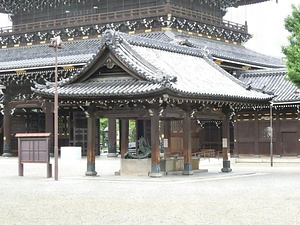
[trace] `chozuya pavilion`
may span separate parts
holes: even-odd
[[[237,125],[230,120],[234,112],[239,113],[244,109],[260,108],[267,109],[272,96],[262,93],[251,85],[246,86],[235,78],[246,70],[282,68],[280,60],[254,52],[241,45],[250,38],[247,23],[239,24],[222,19],[228,8],[264,2],[268,0],[165,0],[142,0],[120,1],[85,0],[13,1],[5,0],[0,3],[0,12],[10,15],[12,27],[0,28],[0,82],[3,93],[3,147],[0,152],[3,156],[15,155],[18,148],[16,133],[51,133],[49,149],[53,150],[53,121],[55,117],[53,112],[54,52],[48,45],[51,37],[60,36],[64,42],[63,49],[58,51],[59,106],[58,121],[58,146],[81,146],[83,155],[88,155],[87,175],[95,175],[95,154],[99,154],[100,149],[99,132],[99,118],[108,118],[108,155],[116,156],[116,136],[120,132],[121,156],[121,174],[125,173],[124,165],[128,145],[128,123],[136,122],[136,143],[143,137],[151,146],[151,159],[145,167],[154,177],[166,170],[168,160],[178,156],[183,160],[181,170],[186,174],[191,174],[193,169],[191,155],[199,151],[199,145],[202,149],[214,149],[223,153],[224,159],[223,171],[231,171],[226,152],[234,148],[234,152],[242,152],[237,147],[244,134],[232,138],[236,128],[244,125]],[[163,159],[160,158],[161,142],[164,150]],[[114,28],[122,33],[107,29],[107,24]],[[118,119],[120,126],[116,126]]]
[[[144,122],[149,120],[151,153],[151,166],[149,165],[149,175],[155,177],[161,175],[160,149],[160,140],[163,135],[165,145],[164,154],[166,158],[170,157],[175,148],[183,157],[184,165],[182,174],[193,174],[192,157],[193,150],[198,149],[197,120],[202,119],[222,120],[223,158],[223,172],[231,171],[227,153],[229,142],[229,121],[235,109],[259,105],[268,105],[272,97],[252,89],[250,90],[241,82],[215,64],[206,53],[196,48],[175,45],[165,42],[118,32],[108,29],[103,35],[96,54],[91,56],[84,66],[77,70],[62,70],[61,73],[67,73],[71,75],[60,81],[58,85],[59,107],[69,109],[76,107],[83,109],[87,116],[87,170],[86,175],[96,175],[95,167],[96,119],[103,117],[121,120],[121,137],[120,145],[122,161],[125,161],[124,156],[128,149],[128,120],[145,121],[137,128],[145,130],[148,124]],[[36,81],[33,91],[37,96],[42,105],[46,105],[53,100],[54,88],[51,83],[40,84]]]

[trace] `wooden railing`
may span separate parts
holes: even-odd
[[[136,19],[139,18],[153,18],[161,16],[165,16],[170,13],[173,16],[188,19],[193,21],[197,21],[210,24],[221,27],[242,32],[247,32],[247,26],[235,23],[229,21],[223,20],[210,14],[202,12],[197,12],[184,8],[174,5],[169,5],[165,5],[150,7],[118,11],[105,13],[85,15],[73,17],[68,17],[60,19],[43,21],[23,24],[0,28],[0,32],[1,36],[10,35],[19,33],[40,31],[53,29],[57,30],[63,28],[77,27],[81,26],[101,24],[111,23]]]
[[[31,23],[22,24],[8,27],[4,27],[0,28],[0,33],[3,34],[8,33],[13,34],[11,33],[30,32],[39,31],[53,29],[57,29],[69,27],[75,27],[88,25],[101,24],[112,23],[114,22],[130,20],[138,18],[146,18],[153,17],[166,14],[165,10],[165,6],[155,6],[151,7],[136,9],[132,9],[112,12],[97,14],[85,15],[73,17],[69,17],[60,19],[43,21]]]
[[[8,33],[13,34],[11,33],[30,32],[39,31],[53,29],[57,29],[69,27],[75,27],[88,25],[101,24],[112,23],[114,22],[130,20],[138,18],[146,18],[160,16],[166,14],[165,10],[165,6],[156,6],[152,7],[126,10],[112,12],[97,14],[85,15],[73,17],[69,17],[60,19],[43,21],[23,24],[0,28],[0,33],[3,34]]]
[[[196,11],[193,11],[189,9],[174,5],[171,8],[171,12],[172,16],[189,19],[193,21],[199,21],[220,27],[224,27],[229,29],[232,30],[243,32],[247,32],[247,26],[233,22],[221,19],[208,13]]]

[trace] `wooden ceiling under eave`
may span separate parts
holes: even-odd
[[[232,5],[235,7],[237,7],[247,5],[260,3],[269,1],[271,0],[241,0],[236,3]]]

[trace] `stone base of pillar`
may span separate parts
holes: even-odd
[[[182,174],[185,175],[193,175],[194,173],[192,169],[192,163],[184,163],[184,169]]]
[[[193,175],[195,173],[192,171],[183,171],[182,174],[185,175]]]
[[[116,153],[109,153],[108,152],[107,157],[118,157],[118,154]]]
[[[3,153],[2,156],[5,157],[12,157],[14,155],[11,153]]]
[[[96,176],[97,174],[97,172],[95,171],[88,171],[84,174],[87,176]]]
[[[151,167],[151,172],[149,173],[149,177],[156,178],[162,177],[162,173],[160,171],[160,164],[152,164]]]
[[[162,177],[162,173],[154,173],[150,172],[149,175],[149,177],[154,178],[158,178]]]
[[[223,172],[232,172],[232,169],[230,167],[230,161],[223,161],[223,168],[220,170]]]
[[[97,174],[97,172],[95,170],[95,163],[88,163],[87,166],[87,170],[85,174],[87,176],[96,176]]]

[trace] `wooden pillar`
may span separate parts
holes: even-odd
[[[97,174],[97,172],[95,170],[95,157],[96,153],[95,144],[95,134],[94,136],[96,124],[95,123],[95,119],[93,115],[93,111],[92,110],[88,110],[87,119],[88,124],[87,133],[87,170],[85,174],[87,176],[96,176]]]
[[[128,142],[129,130],[129,119],[121,119],[121,124],[120,122],[121,128],[120,137],[121,141],[120,145],[121,153],[121,158],[125,158],[125,154],[128,150],[128,144],[129,140]]]
[[[184,166],[183,175],[193,175],[192,166],[192,143],[191,132],[191,120],[190,113],[186,111],[185,116],[183,122],[183,131],[184,135],[183,140],[183,147],[184,153],[183,151],[184,159]]]
[[[297,120],[298,118],[297,125],[297,131],[298,141],[297,148],[298,150],[297,155],[298,153],[297,158],[300,158],[300,149],[299,151],[300,147],[300,112],[298,107],[297,112]],[[280,113],[277,113],[276,116],[276,123],[275,121],[277,132],[279,132],[279,116],[278,114]],[[275,140],[277,140],[278,134],[276,137],[275,135]],[[279,145],[276,143],[278,143],[278,140],[277,142],[274,143],[278,145],[275,146]],[[276,146],[275,149],[276,150]]]
[[[237,117],[238,116],[234,115],[234,147],[233,154],[234,152],[234,157],[238,157],[239,149],[239,134],[238,129],[239,123],[237,121]]]
[[[3,89],[4,94],[4,98],[3,102],[4,106],[3,127],[3,152],[2,156],[6,157],[10,157],[12,156],[11,147],[11,126],[12,128],[11,119],[11,110],[9,104],[11,97],[10,95],[4,92],[4,90]]]
[[[108,155],[106,156],[111,157],[115,157],[117,156],[116,149],[116,119],[114,118],[109,118],[108,121]]]
[[[258,111],[255,111],[254,113],[255,117],[254,124],[254,155],[257,157],[259,157],[260,153],[259,152],[259,124],[258,115]],[[247,123],[251,123],[250,121],[251,121],[250,119],[249,122]],[[249,115],[251,115],[250,111],[249,114]],[[252,116],[250,116],[248,116],[250,117]]]
[[[171,12],[171,7],[170,0],[167,0],[166,3],[165,11],[166,15],[169,15]]]
[[[166,145],[164,144],[164,157],[166,158],[170,158],[171,152],[171,121],[169,120],[165,120],[163,124],[164,130],[164,141],[163,139],[164,143],[166,141]]]
[[[153,113],[151,115],[151,171],[149,175],[151,177],[161,177],[162,175],[160,171],[160,158],[159,139],[159,119],[158,110],[156,109],[152,109]]]
[[[48,146],[49,144],[49,150],[50,154],[54,155],[54,145],[53,140],[54,128],[54,124],[53,122],[54,118],[53,103],[46,101],[45,106],[45,132],[47,133],[51,133],[51,137],[50,135]]]
[[[220,170],[223,172],[231,172],[232,170],[230,167],[230,161],[228,157],[228,154],[230,150],[230,130],[228,114],[227,116],[226,114],[222,122],[222,142],[223,160],[223,168]]]
[[[276,155],[281,156],[282,156],[283,152],[282,151],[282,147],[280,139],[281,135],[280,123],[280,111],[275,108],[276,109],[272,111],[274,112],[273,115],[275,112],[275,120],[273,124],[273,140],[274,146],[273,144],[274,149],[273,149]],[[300,140],[300,114],[298,111],[298,124],[297,128],[298,136],[298,140]],[[298,146],[297,149],[299,150],[300,148],[300,142],[298,142]],[[298,153],[299,154],[300,152]]]

